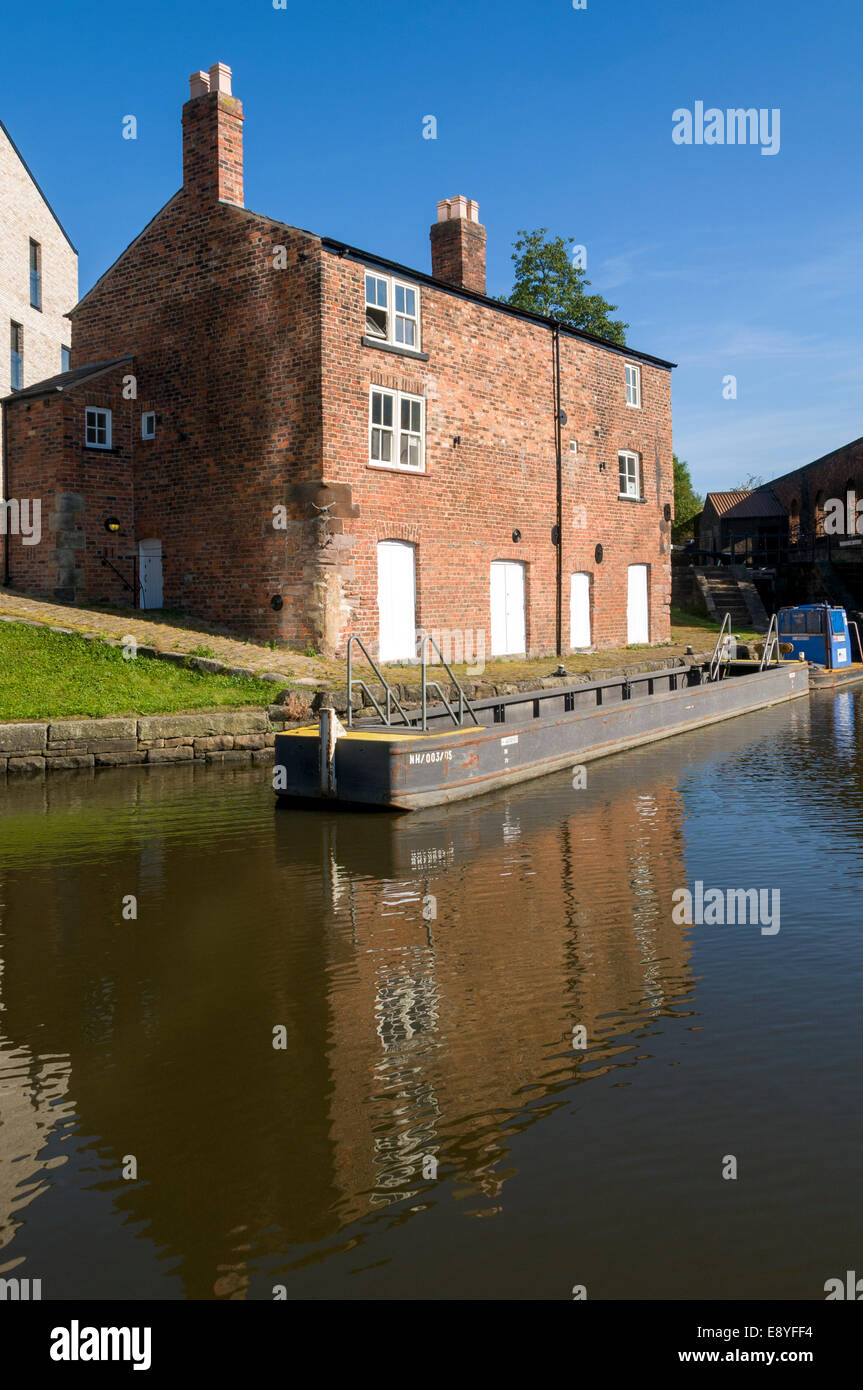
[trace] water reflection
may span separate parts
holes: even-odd
[[[0,815],[0,1048],[0,1239],[7,1265],[46,1279],[47,1296],[270,1297],[275,1278],[301,1293],[311,1275],[344,1293],[338,1258],[387,1236],[402,1272],[389,1292],[416,1292],[423,1282],[403,1242],[428,1239],[420,1218],[435,1210],[500,1222],[519,1174],[519,1138],[544,1125],[552,1154],[555,1114],[576,1104],[583,1083],[621,1097],[640,1065],[687,1026],[696,1003],[691,937],[671,920],[671,893],[687,880],[687,806],[695,782],[706,805],[735,763],[784,780],[773,714],[593,765],[584,790],[564,776],[440,812],[401,817],[275,811],[260,771],[168,768],[13,787]],[[824,710],[819,736],[856,761],[856,711],[843,694]],[[101,1256],[81,1279],[63,1224],[70,1206],[82,1229],[97,1230]],[[797,750],[809,735],[809,704],[801,703],[780,716],[781,739]],[[123,1160],[137,1158],[138,1181],[122,1181]],[[586,1028],[587,1050],[573,1049],[573,1029]],[[124,920],[123,901],[137,899],[137,919]],[[286,1030],[286,1048],[273,1048],[273,1029]]]

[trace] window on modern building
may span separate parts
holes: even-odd
[[[365,297],[366,335],[397,346],[420,350],[419,295],[417,288],[404,283],[394,278],[367,273],[365,277]]]
[[[372,388],[370,395],[370,431],[369,454],[370,463],[415,472],[424,472],[424,403],[422,398],[398,392]]]
[[[156,416],[155,412],[150,411],[142,413],[141,422],[141,438],[144,440],[150,440],[156,437]]]
[[[628,406],[641,407],[641,371],[639,365],[626,364],[625,369],[626,393],[626,402]]]
[[[61,346],[61,371],[65,373],[71,370],[71,349],[66,346]]]
[[[29,248],[30,294],[30,306],[40,310],[42,306],[41,287],[41,245],[30,238]]]
[[[23,332],[21,324],[11,321],[11,342],[10,377],[11,389],[16,390],[23,389]]]
[[[88,448],[108,449],[112,448],[112,412],[106,409],[91,407],[85,407],[85,441]]]
[[[619,467],[619,495],[622,497],[638,499],[641,495],[640,458],[638,454],[627,451],[618,453]]]

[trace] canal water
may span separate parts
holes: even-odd
[[[454,807],[405,816],[275,810],[266,768],[160,767],[12,782],[0,792],[0,1275],[42,1280],[42,1298],[293,1298],[570,1299],[578,1286],[592,1299],[824,1299],[824,1281],[863,1267],[860,1209],[863,915],[861,696],[826,694],[588,765],[586,787],[568,773]],[[682,923],[674,893],[699,881],[708,889],[779,889],[779,931],[753,924]]]

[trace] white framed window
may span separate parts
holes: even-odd
[[[367,273],[365,277],[366,309],[366,335],[386,340],[389,338],[389,309],[390,299],[388,278]]]
[[[423,399],[402,394],[399,398],[400,413],[399,462],[400,467],[420,471],[424,465],[423,436]]]
[[[395,310],[395,340],[396,344],[417,349],[419,341],[419,292],[413,287],[394,281],[393,283]]]
[[[61,346],[61,372],[64,373],[71,370],[71,349],[66,346]]]
[[[141,421],[141,438],[144,440],[151,440],[155,438],[156,432],[156,415],[154,411],[142,412]]]
[[[641,477],[640,456],[633,452],[623,451],[618,454],[619,466],[619,497],[634,498],[641,498]]]
[[[424,398],[372,386],[370,393],[369,460],[372,465],[418,472],[424,472]]]
[[[88,448],[110,449],[112,445],[112,412],[107,409],[91,407],[85,407],[85,441]]]
[[[365,276],[365,303],[366,335],[384,342],[418,351],[420,347],[420,300],[418,288],[393,277],[367,272]]]
[[[640,366],[633,364],[626,364],[625,369],[626,395],[626,405],[634,407],[641,407],[641,371]]]

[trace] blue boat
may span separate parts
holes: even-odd
[[[846,685],[863,679],[863,649],[857,624],[849,620],[845,608],[823,603],[782,607],[778,614],[778,629],[783,657],[806,661],[810,667],[810,684],[812,688]]]

